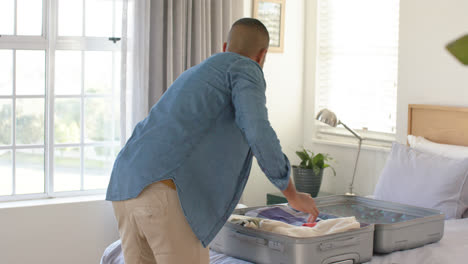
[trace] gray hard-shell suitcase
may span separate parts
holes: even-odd
[[[339,195],[332,196],[320,197],[315,199],[316,204],[320,212],[327,214],[344,217],[349,216],[355,216],[358,222],[365,223],[374,224],[374,252],[381,253],[389,253],[394,251],[414,248],[438,241],[442,238],[444,231],[444,222],[445,218],[444,214],[436,210],[379,200],[357,196]],[[372,213],[377,214],[381,212],[386,213],[388,217],[368,217]]]
[[[320,237],[299,239],[244,227],[227,222],[210,245],[212,249],[238,258],[248,260],[256,263],[291,264],[297,263],[318,264],[349,264],[365,262],[370,260],[373,252],[384,253],[413,248],[438,241],[443,237],[445,215],[436,210],[356,196],[337,195],[315,198],[316,205],[322,213],[345,217],[354,215],[361,224],[361,229]],[[255,207],[234,210],[234,214],[244,215],[248,211],[257,209],[261,207]],[[385,217],[372,219],[372,213],[382,213]],[[389,216],[394,218],[385,218]]]
[[[345,264],[362,263],[370,260],[372,256],[373,238],[374,224],[362,224],[360,229],[329,235],[311,238],[296,238],[255,229],[253,229],[227,222],[215,238],[210,244],[210,248],[216,251],[221,252],[234,257],[260,264],[329,264],[336,263]],[[236,209],[233,214],[243,215],[248,211],[257,209],[262,207],[253,207],[251,208]]]

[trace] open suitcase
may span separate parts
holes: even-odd
[[[245,227],[227,222],[220,231],[210,245],[211,249],[234,257],[250,261],[259,264],[263,263],[268,264],[329,264],[333,263],[348,264],[365,262],[370,260],[372,256],[373,234],[374,228],[374,224],[362,224],[360,229],[353,230],[346,232],[310,238],[296,238]],[[250,207],[252,208],[236,209],[233,214],[244,215],[249,211],[257,209],[261,207]]]
[[[443,236],[444,220],[444,215],[435,210],[394,203],[355,196],[338,195],[336,196],[321,197],[315,199],[317,206],[322,213],[338,216],[355,216],[361,224],[361,228],[356,230],[313,238],[294,238],[286,236],[249,228],[227,222],[210,245],[211,249],[235,257],[258,263],[287,264],[349,264],[366,262],[371,259],[373,252],[384,253],[417,247],[440,240]],[[258,207],[235,209],[234,214],[244,215],[248,211],[257,209]]]

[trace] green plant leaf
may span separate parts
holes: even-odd
[[[316,155],[313,159],[313,164],[316,166],[321,169],[324,168],[324,155],[320,153]]]
[[[300,163],[299,167],[304,168],[306,168],[307,164],[307,160],[304,160]]]
[[[296,151],[297,156],[303,161],[307,161],[309,158],[308,154],[304,151],[300,152],[301,151]]]
[[[454,56],[464,65],[468,65],[468,35],[465,35],[450,43],[446,45],[446,49]]]
[[[320,168],[321,169],[323,169],[325,164],[326,163],[322,160],[318,160],[316,164],[316,166]]]
[[[336,172],[334,168],[330,166],[331,165],[326,163],[329,161],[335,160],[327,154],[319,153],[316,155],[311,151],[303,148],[302,151],[296,151],[296,153],[301,160],[299,167],[301,168],[308,169],[312,169],[317,175],[322,169],[330,167],[333,171],[333,172],[336,177]]]

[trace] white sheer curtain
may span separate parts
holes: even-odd
[[[135,125],[147,115],[148,111],[147,97],[148,98],[149,63],[150,23],[150,0],[124,0],[122,39],[122,65],[121,88],[121,104],[120,108],[121,116],[121,143],[124,144],[131,133]]]
[[[120,111],[122,115],[121,123],[122,145],[126,142],[136,124],[144,118],[153,104],[157,102],[164,92],[183,71],[201,62],[213,54],[222,51],[222,45],[233,22],[243,16],[243,0],[124,0],[122,43],[122,61],[121,104]]]

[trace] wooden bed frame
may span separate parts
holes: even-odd
[[[430,105],[426,105],[410,104],[408,108],[408,135],[421,136],[431,141],[443,144],[447,144],[464,146],[468,146],[468,107],[454,107]]]

